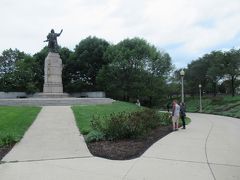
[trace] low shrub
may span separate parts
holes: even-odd
[[[94,130],[89,133],[88,134],[86,137],[86,142],[88,143],[96,141],[104,140],[104,134],[102,132],[95,130]]]
[[[160,119],[160,124],[163,126],[167,126],[172,124],[171,117],[172,116],[168,113],[159,113]]]
[[[134,138],[145,135],[146,134],[152,129],[157,127],[161,125],[169,125],[169,115],[165,113],[164,114],[160,113],[157,112],[157,111],[145,108],[143,110],[130,113],[123,112],[118,114],[111,114],[110,116],[106,117],[103,118],[94,116],[91,121],[91,126],[93,130],[97,132],[101,132],[105,139],[109,140],[113,140],[129,138]],[[92,139],[90,140],[93,141],[94,139],[94,135],[90,135],[90,132],[89,135]]]
[[[19,140],[17,139],[15,139],[13,135],[7,134],[5,135],[0,135],[0,147],[7,146],[15,143]]]

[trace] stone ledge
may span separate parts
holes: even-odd
[[[115,100],[108,98],[70,98],[72,97],[64,98],[65,97],[57,98],[51,98],[53,97],[43,98],[38,97],[34,98],[18,99],[0,99],[0,105],[5,106],[64,106],[81,105],[100,104],[110,104],[115,101]]]

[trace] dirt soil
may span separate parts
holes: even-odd
[[[142,138],[134,139],[130,139],[114,141],[102,141],[89,143],[87,144],[88,148],[93,155],[99,157],[101,157],[114,160],[127,160],[139,157],[140,156],[154,143],[171,132],[172,132],[172,128],[171,126],[168,126],[164,127],[159,127],[151,131],[146,137]]]
[[[1,147],[0,148],[0,160],[12,149],[15,144],[12,144],[7,146]]]

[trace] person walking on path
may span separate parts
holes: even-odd
[[[172,116],[173,130],[173,131],[177,131],[178,129],[179,120],[180,110],[180,106],[178,105],[176,100],[173,101]]]
[[[182,121],[182,125],[183,125],[182,129],[186,129],[186,125],[185,121],[186,113],[185,105],[182,101],[180,104],[180,116]]]

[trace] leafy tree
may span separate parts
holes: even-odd
[[[97,89],[96,84],[96,78],[97,74],[102,67],[102,66],[107,64],[108,63],[103,57],[104,53],[109,45],[109,43],[105,40],[90,36],[80,42],[76,47],[74,52],[70,59],[66,63],[65,71],[69,73],[67,79],[69,83],[65,86],[68,91],[91,90],[95,90]]]
[[[202,57],[190,63],[185,71],[186,71],[185,78],[184,76],[186,83],[186,92],[192,95],[198,93],[198,85],[200,84],[202,85],[202,89],[208,92],[212,92],[214,96],[216,96],[217,90],[218,84],[219,86],[219,82],[224,76],[224,64],[223,58],[224,60],[224,56],[223,52],[219,51],[212,51],[211,53],[207,54],[206,54]]]
[[[13,74],[14,79],[15,89],[18,91],[23,91],[29,93],[39,92],[40,90],[37,86],[37,82],[36,80],[38,75],[37,74],[36,69],[38,69],[38,65],[34,58],[28,55],[26,55],[23,60],[17,62],[16,67],[16,69]]]
[[[13,50],[10,48],[11,49],[5,50],[3,51],[1,56],[0,57],[0,72],[1,76],[3,74],[12,72],[15,68],[15,63],[20,60],[25,56],[25,53],[23,52],[21,52],[17,49]]]
[[[165,81],[167,75],[168,75],[171,68],[171,60],[170,56],[166,53],[158,51],[155,47],[149,44],[145,40],[138,38],[134,38],[132,39],[126,39],[115,45],[110,46],[105,53],[104,58],[110,63],[102,68],[99,73],[97,79],[98,84],[112,97],[119,99],[130,100],[130,98],[138,98],[140,97],[145,98],[147,97],[151,105],[153,99],[160,96],[161,90]]]
[[[41,91],[43,90],[44,78],[44,66],[45,58],[46,58],[48,53],[48,49],[47,46],[45,47],[41,50],[35,54],[33,55],[34,61],[35,61],[37,65],[36,64],[36,69],[33,71],[36,73],[35,80],[37,88],[38,89]]]
[[[240,74],[240,48],[239,50],[231,49],[231,50],[225,53],[224,60],[224,66],[225,74],[229,79],[231,82],[231,92],[232,96],[235,96],[235,92],[236,86],[235,86],[237,78]]]
[[[0,55],[0,90],[3,91],[8,91],[12,89],[13,84],[11,84],[13,78],[13,72],[15,71],[16,67],[16,63],[21,60],[23,59],[26,54],[25,53],[18,50],[19,49],[11,50],[13,49],[3,50],[1,57]]]
[[[207,78],[212,85],[212,91],[214,96],[216,96],[217,91],[217,87],[219,80],[223,78],[224,74],[224,67],[223,60],[224,56],[222,52],[220,51],[214,51],[207,55],[206,54],[206,59],[208,60],[210,65],[207,72]]]
[[[198,94],[198,85],[201,84],[202,84],[203,90],[206,86],[206,77],[209,65],[209,61],[207,59],[203,58],[199,58],[198,60],[194,61],[193,61],[189,64],[188,65],[187,69],[185,69],[185,75],[184,77],[185,81],[184,81],[186,84],[185,89],[187,93],[192,95],[193,96],[196,94]],[[178,73],[179,74],[180,70]],[[179,78],[180,80],[180,77]]]

